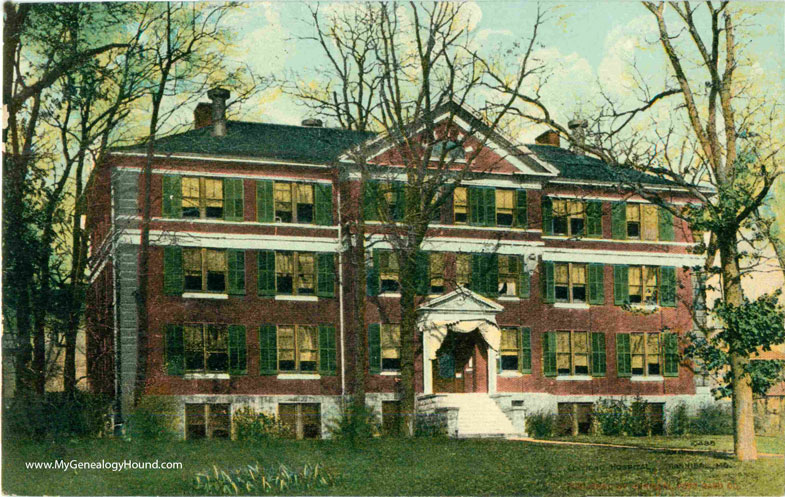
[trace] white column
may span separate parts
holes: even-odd
[[[422,347],[423,373],[423,394],[433,394],[432,377],[432,368],[430,363],[429,354],[428,341],[426,337],[428,332],[425,328],[422,333],[422,338],[423,342]]]
[[[488,393],[492,394],[496,393],[497,365],[497,352],[489,346],[487,347],[488,367]]]

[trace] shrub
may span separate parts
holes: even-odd
[[[549,412],[541,411],[527,416],[526,421],[526,426],[528,434],[534,438],[547,438],[552,436],[556,426],[556,415]]]
[[[27,438],[44,439],[66,437],[94,437],[108,434],[111,424],[111,401],[109,397],[77,390],[71,394],[60,392],[48,392],[42,396],[31,394],[22,394],[4,401],[3,424],[4,436],[11,438]]]
[[[627,411],[625,433],[630,436],[646,436],[650,434],[651,428],[651,421],[647,413],[648,401],[644,400],[640,396],[636,396]]]
[[[293,438],[294,435],[289,428],[273,415],[269,415],[255,411],[254,409],[248,406],[245,406],[235,412],[233,416],[233,421],[237,440],[245,440],[260,441],[278,438]]]
[[[600,398],[594,403],[592,417],[596,419],[599,426],[599,431],[602,435],[613,436],[620,435],[624,433],[627,426],[627,421],[629,408],[623,400],[605,399]]]
[[[175,438],[178,431],[177,425],[179,418],[176,400],[169,396],[144,396],[128,417],[125,424],[125,433],[128,438],[146,440],[165,440]]]
[[[417,413],[415,420],[415,437],[421,437],[444,438],[448,437],[448,430],[446,414],[433,412],[434,413]]]
[[[705,404],[698,409],[697,416],[693,418],[690,424],[690,433],[700,435],[725,435],[733,433],[732,416],[729,405],[711,403]]]
[[[350,403],[342,408],[339,416],[336,421],[328,425],[328,429],[334,439],[340,440],[344,440],[353,442],[357,440],[368,439],[379,433],[380,429],[377,421],[372,409],[370,409],[365,405],[357,405]]]
[[[297,493],[311,490],[328,488],[334,485],[338,479],[335,474],[320,464],[305,464],[301,470],[291,470],[282,464],[275,468],[264,469],[258,463],[241,469],[226,471],[214,466],[211,472],[199,473],[195,476],[193,486],[200,493],[208,494],[235,495],[242,493],[255,494],[270,494]]]
[[[687,407],[682,401],[675,406],[671,410],[668,417],[667,428],[667,435],[678,436],[686,434],[689,432],[690,424],[690,419],[688,415]]]

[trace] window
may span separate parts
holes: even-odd
[[[182,216],[185,218],[199,218],[220,219],[224,217],[223,208],[223,179],[217,179],[198,177],[183,177],[181,181],[182,207]]]
[[[429,254],[429,275],[430,285],[429,294],[440,294],[444,292],[445,286],[444,274],[445,266],[445,254],[443,253],[434,252]]]
[[[184,324],[183,329],[183,337],[185,356],[185,371],[193,373],[224,373],[229,371],[229,358],[228,329],[225,325],[209,324]]]
[[[510,370],[515,371],[519,371],[520,337],[520,331],[516,328],[502,328],[501,345],[500,351],[501,357],[501,368],[504,372]]]
[[[557,403],[558,420],[556,430],[559,435],[570,435],[575,436],[579,434],[586,434],[590,433],[593,408],[593,404],[589,403]]]
[[[397,257],[392,251],[379,251],[379,274],[382,293],[387,292],[399,292],[399,267]]]
[[[382,371],[396,371],[400,370],[400,326],[397,324],[382,324],[380,329],[381,333],[380,337],[381,351],[381,367]]]
[[[315,274],[314,253],[298,253],[295,254],[297,262],[297,278],[296,293],[299,295],[313,295],[315,288]]]
[[[456,259],[456,284],[459,285],[469,287],[471,280],[471,254],[457,254]]]
[[[628,270],[628,277],[629,299],[629,303],[640,303],[657,304],[659,291],[658,274],[658,268],[650,266],[630,266]]]
[[[466,187],[456,187],[453,196],[453,204],[454,224],[466,224],[468,219],[468,195]]]
[[[499,295],[510,296],[518,296],[518,292],[517,288],[521,270],[518,256],[506,256],[500,255],[498,258],[498,273]]]
[[[558,302],[586,302],[586,264],[581,264],[568,263],[566,264],[555,264],[555,286],[554,290],[555,294],[555,300]]]
[[[583,202],[571,200],[556,199],[552,201],[553,217],[553,235],[580,236],[584,236],[585,216],[585,210]]]
[[[658,333],[639,333],[630,335],[631,367],[631,373],[633,376],[656,375],[661,375],[661,359],[660,338]]]
[[[183,254],[184,291],[200,292],[225,292],[227,287],[227,264],[226,251],[202,248],[184,248]]]
[[[275,252],[275,259],[276,283],[276,291],[278,294],[301,295],[313,295],[315,290],[315,279],[316,275],[314,253],[284,252]]]
[[[631,203],[626,204],[627,234],[627,238],[632,239],[651,240],[649,241],[658,240],[658,210],[657,206],[649,204]]]
[[[321,438],[321,427],[320,404],[316,403],[279,403],[278,407],[281,423],[285,426],[299,439],[316,439]]]
[[[515,192],[512,190],[496,189],[496,226],[513,226],[514,217]]]
[[[556,352],[557,372],[558,375],[589,375],[589,357],[588,332],[564,331],[560,331],[556,333],[557,339],[557,348]]]
[[[317,327],[313,326],[278,325],[277,329],[278,337],[278,370],[284,372],[316,372],[318,363],[318,336]]]
[[[231,429],[230,404],[195,404],[187,403],[185,406],[186,430],[186,439],[190,440],[206,438],[220,438],[227,439],[231,437]]]
[[[327,253],[297,252],[279,251],[259,251],[257,255],[257,263],[258,273],[257,288],[258,294],[263,296],[286,295],[295,295],[329,297],[334,296],[335,276],[335,254]]]
[[[277,222],[288,223],[297,223],[310,224],[314,222],[314,186],[311,184],[280,182],[274,182],[274,200],[275,218]]]

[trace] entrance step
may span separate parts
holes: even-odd
[[[458,394],[436,394],[422,397],[418,403],[418,409],[422,412],[433,412],[441,408],[448,408],[457,409],[458,413],[457,420],[457,432],[449,435],[458,438],[505,438],[521,436],[520,432],[514,428],[512,423],[499,406],[487,393],[462,393]]]

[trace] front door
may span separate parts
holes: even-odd
[[[487,375],[479,373],[478,369],[485,366],[480,364],[483,360],[481,352],[484,348],[484,341],[478,332],[460,333],[449,332],[437,353],[437,359],[432,361],[433,393],[460,393],[478,391],[487,391],[487,384],[478,385],[478,381],[486,380]]]

